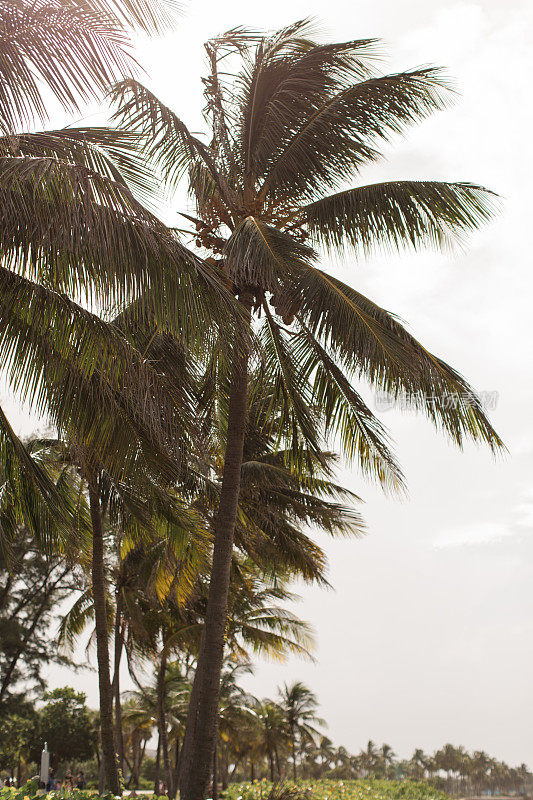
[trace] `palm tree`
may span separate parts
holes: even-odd
[[[364,770],[367,775],[372,773],[375,769],[379,759],[379,753],[377,748],[373,741],[369,739],[366,749],[361,751],[361,763]]]
[[[151,738],[156,719],[150,706],[143,695],[140,703],[134,696],[130,696],[124,705],[122,712],[122,722],[125,748],[129,751],[130,761],[130,774],[127,785],[138,789],[140,771],[147,741]]]
[[[318,731],[313,727],[312,723],[325,724],[316,714],[318,702],[314,693],[301,682],[297,681],[290,685],[284,684],[279,693],[282,707],[285,713],[286,721],[290,733],[293,773],[293,779],[297,780],[296,753],[296,746],[297,736],[301,743],[306,738],[313,740]]]
[[[386,247],[445,245],[490,219],[493,194],[473,184],[405,181],[358,187],[328,195],[356,174],[362,165],[379,157],[379,142],[447,104],[445,82],[437,69],[429,68],[382,76],[372,70],[372,42],[368,40],[328,45],[314,43],[307,22],[301,22],[264,38],[237,28],[205,45],[211,69],[206,81],[206,115],[211,127],[208,145],[190,133],[180,118],[137,81],[127,80],[116,86],[117,120],[146,137],[145,151],[171,187],[186,173],[196,206],[193,237],[209,263],[239,301],[244,319],[256,328],[256,316],[263,315],[257,335],[263,372],[275,376],[275,393],[269,404],[284,408],[278,419],[278,435],[289,440],[292,462],[299,460],[302,446],[318,454],[321,435],[339,433],[345,454],[357,457],[364,471],[397,488],[402,475],[389,449],[383,429],[352,386],[352,377],[365,376],[373,385],[406,398],[460,445],[467,436],[498,449],[502,443],[487,421],[475,393],[451,367],[425,350],[391,315],[317,266],[316,244],[333,249],[348,246],[363,254],[375,245]],[[219,682],[223,657],[226,610],[248,409],[248,371],[252,362],[250,348],[235,339],[231,370],[214,354],[225,410],[225,449],[207,615],[195,683],[201,684],[199,707],[191,710],[183,749],[181,789],[184,800],[202,800],[208,785],[214,748]],[[227,57],[241,56],[243,68],[231,77],[220,75],[221,62]]]
[[[165,562],[176,575],[171,587],[178,594],[182,587],[179,577],[181,569],[186,576],[193,570],[197,555],[195,541],[199,520],[194,511],[183,507],[175,495],[165,494],[161,488],[154,503],[154,481],[162,477],[154,468],[154,459],[159,455],[162,464],[169,461],[168,456],[140,432],[132,412],[133,420],[123,415],[117,422],[111,418],[118,430],[129,428],[130,446],[136,447],[135,461],[125,461],[120,481],[102,467],[98,467],[94,455],[89,462],[79,454],[84,452],[75,445],[69,447],[59,441],[43,442],[43,448],[48,450],[53,463],[67,465],[77,477],[80,495],[85,489],[88,493],[92,528],[89,586],[82,594],[65,620],[62,632],[64,641],[70,645],[90,617],[94,618],[97,655],[100,702],[100,731],[105,774],[110,782],[118,779],[115,751],[116,742],[122,769],[122,739],[120,727],[119,672],[124,635],[123,616],[126,586],[122,584],[116,598],[116,610],[109,598],[106,551],[109,547],[108,539],[114,540],[115,551],[132,546],[131,542],[142,533],[147,542],[158,538],[157,528],[164,530],[164,548]],[[117,724],[115,731],[113,724],[113,688],[110,675],[109,640],[109,618],[115,613],[115,674],[113,678]],[[158,578],[156,548],[148,565],[155,570],[155,586]],[[200,535],[205,547],[206,535],[202,528]],[[163,572],[170,568],[163,566]]]
[[[288,744],[289,736],[283,708],[277,703],[271,700],[261,700],[254,711],[259,725],[259,732],[261,747],[261,752],[268,760],[270,772],[270,780],[274,783],[277,772],[278,779],[281,779],[280,749]]]
[[[326,772],[334,757],[335,752],[332,741],[326,736],[321,734],[317,748],[317,753],[320,760],[320,771],[321,777]]]
[[[160,422],[163,396],[159,380],[120,332],[74,302],[73,297],[103,303],[131,299],[166,276],[167,291],[174,291],[183,319],[178,323],[174,314],[173,330],[197,327],[201,318],[212,324],[214,308],[206,315],[206,297],[194,297],[201,271],[209,284],[214,279],[136,199],[132,191],[144,192],[151,184],[135,153],[131,136],[107,129],[74,128],[30,134],[20,129],[46,118],[45,93],[51,93],[66,110],[79,110],[83,101],[100,96],[112,81],[134,66],[127,27],[133,24],[150,33],[168,25],[172,16],[163,0],[90,0],[82,5],[68,0],[39,1],[7,0],[3,3],[0,39],[0,198],[1,298],[0,353],[8,381],[40,412],[46,414],[57,429],[76,442],[88,484],[93,538],[93,578],[101,700],[101,731],[106,780],[111,791],[120,791],[113,747],[106,627],[105,577],[103,565],[102,468],[119,481],[137,456],[140,441],[145,452]],[[58,528],[63,549],[73,527],[71,511],[43,469],[29,456],[0,409],[0,456],[9,468],[12,481],[26,482],[25,505],[32,503],[34,514],[26,514],[36,538]],[[187,322],[191,308],[197,313],[193,325]]]
[[[414,777],[417,779],[421,779],[425,777],[427,766],[427,757],[422,749],[418,748],[414,750],[414,751],[410,761],[414,771]]]
[[[218,741],[218,746],[215,750],[213,762],[213,800],[218,798],[219,752],[224,756],[222,764],[222,789],[227,788],[228,778],[228,746],[231,745],[235,750],[239,750],[240,741],[243,730],[249,730],[254,707],[257,703],[256,699],[243,689],[238,682],[242,675],[252,673],[252,667],[248,662],[240,663],[233,663],[228,660],[222,673],[218,723],[217,727]]]
[[[380,747],[379,752],[380,767],[383,771],[383,775],[386,779],[389,775],[390,770],[394,762],[395,754],[391,746],[385,743]]]
[[[441,769],[447,773],[447,790],[451,792],[454,773],[459,773],[461,769],[464,756],[464,747],[455,748],[452,744],[448,743],[434,754],[434,758],[437,769]]]

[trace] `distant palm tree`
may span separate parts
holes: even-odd
[[[317,753],[320,760],[321,774],[323,774],[328,768],[334,757],[335,752],[332,741],[327,736],[321,735],[318,742],[317,749]]]
[[[414,769],[414,776],[418,779],[424,778],[427,766],[427,757],[422,749],[418,748],[413,752],[411,759],[411,764]]]
[[[290,735],[286,722],[284,710],[281,705],[271,700],[263,700],[256,705],[255,713],[258,723],[259,738],[262,755],[267,758],[270,769],[270,781],[275,782],[277,772],[278,779],[282,779],[280,756],[280,750],[289,743]]]
[[[301,682],[298,681],[290,685],[284,684],[280,691],[280,704],[284,711],[287,726],[290,733],[293,773],[293,779],[297,780],[296,749],[297,737],[300,742],[307,738],[312,740],[319,735],[319,731],[314,727],[315,722],[322,726],[326,723],[315,714],[318,707],[318,702],[315,694]]]
[[[366,749],[361,751],[360,757],[362,766],[367,775],[373,772],[375,769],[379,759],[379,753],[377,748],[373,741],[369,740],[367,744]]]
[[[155,709],[142,696],[141,702],[137,702],[136,698],[132,694],[125,703],[122,712],[123,735],[125,747],[131,757],[130,768],[130,773],[127,786],[136,789],[139,785],[140,771],[147,741],[151,738],[156,721]]]
[[[336,250],[349,247],[364,255],[374,246],[387,248],[447,245],[490,218],[494,197],[489,191],[471,184],[430,181],[397,181],[337,191],[365,165],[379,158],[379,143],[446,104],[448,93],[438,69],[424,68],[391,75],[375,74],[371,40],[324,45],[313,42],[308,22],[299,22],[266,37],[237,28],[206,44],[211,71],[205,81],[206,117],[211,125],[207,143],[191,134],[180,118],[138,82],[129,79],[116,87],[117,117],[126,128],[145,135],[144,151],[173,188],[185,173],[196,208],[191,236],[204,253],[214,276],[220,276],[239,300],[243,318],[257,336],[254,350],[237,334],[229,369],[226,349],[223,360],[214,350],[213,371],[221,388],[226,451],[214,534],[214,551],[205,630],[195,681],[201,683],[199,708],[191,711],[184,743],[180,785],[183,800],[203,800],[209,781],[214,747],[220,674],[223,660],[227,600],[238,505],[249,398],[248,374],[256,352],[264,374],[274,377],[275,395],[268,400],[269,407],[283,409],[277,420],[277,434],[288,441],[293,462],[300,460],[302,447],[318,455],[323,450],[321,436],[338,433],[344,454],[358,459],[364,472],[393,487],[401,485],[401,473],[389,448],[384,430],[352,385],[356,375],[418,408],[459,445],[468,437],[499,449],[502,443],[483,414],[480,400],[456,371],[422,347],[392,315],[317,266],[317,245]],[[230,76],[224,58],[241,58],[242,66]]]
[[[385,743],[381,745],[379,751],[379,755],[380,765],[383,771],[383,774],[385,778],[389,777],[390,769],[394,762],[395,754],[391,746]]]

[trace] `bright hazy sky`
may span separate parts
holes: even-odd
[[[317,640],[316,663],[260,664],[248,686],[257,695],[273,694],[279,682],[301,679],[317,691],[332,740],[356,752],[370,739],[387,742],[404,758],[418,746],[430,751],[448,741],[533,767],[533,707],[531,685],[533,662],[533,485],[531,480],[533,443],[530,310],[532,281],[530,194],[533,179],[530,156],[533,7],[530,1],[377,0],[363,3],[315,0],[253,4],[232,0],[221,3],[190,0],[175,33],[162,40],[139,42],[140,59],[150,76],[147,82],[195,130],[201,129],[203,41],[235,25],[274,29],[311,14],[319,19],[328,40],[383,37],[390,56],[383,69],[393,70],[434,63],[446,66],[461,93],[453,110],[439,113],[393,145],[389,160],[366,171],[361,182],[406,178],[468,180],[485,184],[505,197],[501,218],[469,241],[466,251],[444,256],[431,253],[332,264],[328,267],[375,301],[401,316],[421,342],[463,372],[478,390],[499,393],[492,419],[511,453],[495,462],[487,451],[470,446],[461,455],[422,418],[389,410],[381,418],[390,427],[408,480],[409,500],[387,499],[354,471],[342,473],[344,483],[364,497],[368,534],[361,540],[326,542],[333,591],[303,588],[298,612],[315,625]],[[95,673],[70,674],[56,668],[49,674],[52,685],[67,683],[85,689],[93,706],[98,702]],[[10,402],[11,416],[20,431],[28,432],[33,424]]]

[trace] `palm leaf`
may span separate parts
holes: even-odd
[[[172,21],[174,3],[162,0],[2,0],[2,26],[0,33],[0,132],[14,134],[20,125],[29,126],[37,118],[44,121],[47,117],[47,105],[42,92],[45,86],[66,109],[78,109],[83,101],[96,98],[105,92],[108,86],[134,67],[127,27],[133,25],[151,33],[169,26]]]
[[[2,27],[0,33],[0,129],[6,133],[14,133],[20,124],[27,125],[32,123],[35,115],[42,120],[47,119],[46,105],[41,93],[43,83],[66,108],[78,110],[81,100],[95,98],[132,63],[125,33],[112,17],[88,2],[62,2],[58,0],[38,0],[32,3],[21,0],[2,0]]]
[[[235,228],[227,242],[224,251],[226,270],[233,283],[238,286],[249,286],[272,292],[277,290],[278,278],[289,265],[295,270],[314,259],[315,255],[311,249],[299,243],[292,237],[276,228],[266,224],[252,216],[248,216]]]
[[[309,117],[330,95],[337,81],[361,78],[368,74],[367,60],[372,59],[371,40],[363,40],[319,46],[301,37],[301,32],[293,28],[261,42],[253,60],[237,78],[240,88],[239,104],[241,124],[237,146],[240,150],[243,169],[250,181],[262,175],[273,155],[279,152],[280,143],[286,140],[296,121]]]
[[[336,361],[364,377],[374,386],[391,394],[394,399],[401,397],[414,408],[426,414],[438,428],[442,427],[457,445],[462,446],[465,437],[488,444],[494,452],[505,448],[484,414],[481,401],[472,388],[452,367],[430,353],[390,314],[344,283],[313,267],[309,267],[293,277],[294,283],[288,291],[293,303],[300,304],[300,315],[309,331],[330,349]]]
[[[22,134],[0,137],[0,156],[13,157],[52,158],[85,167],[92,172],[97,173],[102,177],[131,188],[146,201],[155,190],[155,181],[139,152],[139,136],[131,132],[105,127],[68,127],[63,129]]]
[[[389,437],[385,429],[352,386],[349,378],[339,367],[324,348],[309,332],[303,325],[301,335],[295,345],[295,356],[297,360],[314,380],[313,393],[313,403],[323,410],[326,437],[330,433],[339,435],[343,453],[349,459],[357,458],[364,475],[376,478],[380,485],[400,492],[403,488],[403,475],[400,467],[390,448]]]
[[[187,399],[177,387],[173,388],[146,363],[117,330],[62,296],[0,268],[0,301],[3,326],[0,332],[0,352],[10,386],[39,413],[48,415],[59,430],[68,430],[82,448],[97,455],[109,471],[119,477],[130,472],[142,453],[145,460],[156,469],[160,467],[174,474],[178,468],[186,441],[184,428],[187,418]]]
[[[261,329],[264,358],[264,370],[273,386],[273,396],[268,401],[270,405],[270,414],[278,412],[278,429],[280,437],[285,436],[291,443],[292,457],[296,459],[308,449],[320,460],[321,452],[316,423],[319,415],[312,409],[312,395],[304,373],[295,359],[290,345],[286,342],[284,333],[273,318],[266,303],[263,304],[266,320]]]
[[[147,158],[161,170],[164,179],[171,189],[175,187],[187,169],[193,168],[198,161],[204,165],[215,184],[220,188],[217,172],[208,149],[203,143],[190,133],[186,125],[146,87],[134,79],[125,79],[115,85],[110,94],[111,102],[118,107],[113,118],[129,130],[140,134],[146,142],[144,152]]]
[[[61,619],[58,631],[58,643],[60,647],[68,651],[72,652],[76,644],[77,640],[85,630],[86,626],[94,621],[94,606],[91,588],[86,588],[75,601],[67,613]]]
[[[169,327],[192,343],[206,336],[217,316],[222,327],[240,317],[237,305],[215,271],[181,245],[166,227],[139,203],[124,184],[106,178],[83,166],[58,161],[54,158],[4,157],[0,159],[0,241],[4,262],[13,268],[72,296],[93,295],[98,301],[122,303],[133,297],[144,295],[143,313],[150,313],[164,329]]]
[[[298,126],[280,146],[268,169],[261,190],[262,197],[290,192],[294,195],[308,196],[329,186],[335,186],[344,179],[352,176],[364,163],[376,159],[380,153],[373,148],[373,140],[387,138],[390,134],[403,131],[406,125],[423,118],[446,105],[445,84],[438,68],[425,68],[371,79],[341,89],[330,97],[308,117],[298,121]]]
[[[400,181],[357,187],[322,199],[303,207],[299,212],[313,238],[332,249],[343,247],[346,243],[365,254],[376,248],[396,250],[404,246],[418,247],[430,245],[441,248],[448,246],[456,239],[460,240],[465,233],[476,229],[493,217],[496,194],[482,187],[466,183],[447,183],[431,181]]]
[[[87,543],[87,524],[69,488],[62,480],[57,485],[48,473],[15,434],[4,412],[0,407],[0,468],[2,476],[2,487],[0,507],[0,535],[3,547],[9,550],[10,541],[20,524],[25,524],[45,553],[72,551],[72,536],[74,532],[79,549]]]

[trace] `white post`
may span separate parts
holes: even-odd
[[[46,787],[49,777],[49,768],[50,756],[49,752],[47,748],[47,742],[45,742],[44,748],[41,754],[40,777],[40,782]]]

